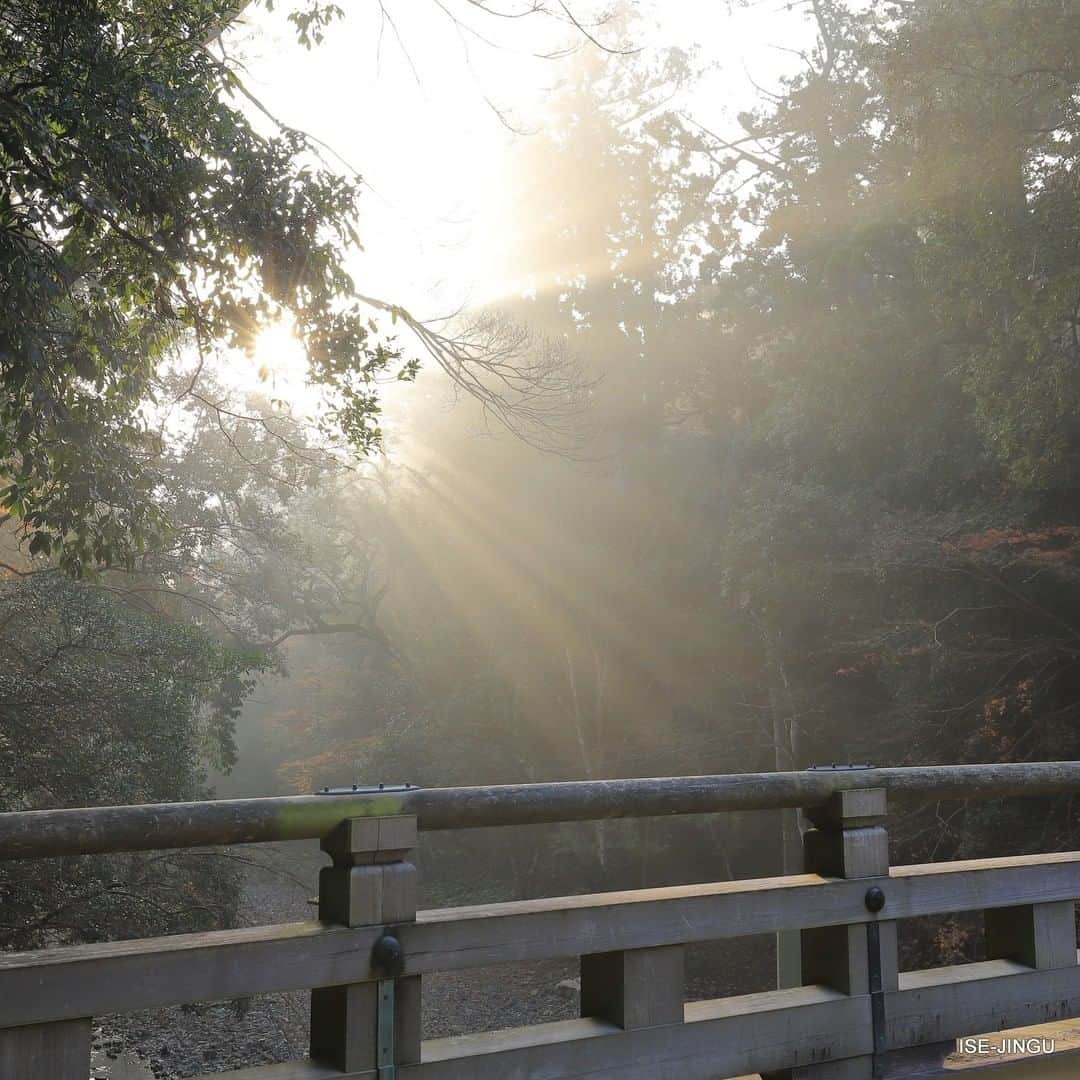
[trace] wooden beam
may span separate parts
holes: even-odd
[[[435,830],[638,817],[821,806],[837,792],[882,787],[892,796],[917,798],[925,801],[1075,794],[1080,788],[1080,761],[867,769],[833,773],[821,771],[568,782],[564,783],[433,789],[383,793],[306,796],[12,812],[0,814],[0,859],[40,857],[321,838],[345,818],[415,815],[422,830]]]
[[[423,1044],[422,1064],[398,1070],[402,1080],[505,1080],[509,1077],[543,1076],[547,1080],[587,1076],[592,1080],[705,1080],[784,1068],[800,1062],[868,1053],[870,1040],[869,1006],[866,998],[848,998],[825,988],[805,987],[689,1004],[685,1008],[684,1023],[626,1031],[598,1020],[578,1020],[434,1041]]]
[[[586,1075],[592,1080],[704,1080],[790,1066],[806,1059],[821,1059],[864,1051],[868,1044],[869,1019],[866,999],[850,999],[824,988],[806,987],[689,1004],[685,1008],[684,1023],[626,1031],[606,1021],[588,1018],[434,1040],[423,1043],[421,1063],[397,1067],[398,1080],[506,1080],[510,1077],[544,1076],[545,1080],[568,1080]],[[323,1074],[302,1061],[224,1074],[227,1080],[353,1080],[376,1080],[373,1071]]]
[[[803,835],[804,863],[808,871],[849,879],[885,878],[889,874],[888,839],[883,823],[887,808],[887,792],[882,788],[836,792],[825,805],[807,811],[814,827]],[[896,988],[896,920],[875,921],[875,960],[878,976],[871,986],[869,927],[862,918],[842,925],[814,926],[802,930],[799,943],[801,983],[826,985],[850,996]],[[869,1080],[874,1071],[874,1057],[866,1055],[839,1061],[803,1065],[784,1074],[784,1080]],[[879,1036],[882,1030],[879,1020],[877,1029]]]
[[[1076,965],[1039,971],[1012,960],[994,960],[900,974],[899,990],[885,996],[890,1049],[942,1042],[964,1036],[1071,1018],[1080,1016],[1080,967]]]
[[[1068,966],[1077,963],[1077,943],[1075,902],[1071,901],[1058,902],[991,909],[985,912],[987,959],[1011,959],[1039,969]]]
[[[91,1019],[83,1018],[59,1023],[40,1024],[0,1030],[0,1077],[18,1080],[40,1077],[50,1080],[86,1080],[90,1070],[91,1034]]]
[[[193,1077],[188,1080],[342,1080],[346,1075],[352,1080],[377,1080],[377,1075],[374,1070],[344,1074],[338,1069],[306,1060],[300,1060],[245,1068]]]
[[[992,1042],[1005,1038],[1051,1040],[1059,1047],[1054,1054],[1024,1057],[1018,1060],[1000,1060],[990,1055],[983,1061],[944,1060],[953,1056],[956,1045],[952,1042],[894,1053],[890,1059],[888,1080],[961,1080],[965,1077],[978,1080],[983,1077],[994,1080],[1073,1080],[1080,1072],[1080,1048],[1077,1044],[1077,1023],[1056,1023],[991,1033],[987,1038]],[[193,1080],[343,1080],[342,1073],[316,1066],[306,1060],[199,1077]],[[348,1080],[377,1080],[374,1072],[348,1074]],[[731,1077],[731,1080],[760,1080],[759,1074]],[[792,1071],[797,1077],[801,1068]]]
[[[417,882],[416,868],[412,863],[399,862],[389,864],[322,867],[319,877],[319,916],[323,922],[351,927],[385,925],[413,918],[416,910]]]
[[[605,1020],[627,1030],[683,1022],[685,989],[684,949],[681,944],[659,947],[582,955],[580,964],[582,1016]]]
[[[888,920],[1037,901],[1062,901],[1080,894],[1080,852],[892,868],[889,877],[843,881],[812,874],[505,903],[418,913],[417,925],[406,930],[407,970],[447,970],[634,948],[764,934],[780,930]],[[885,890],[886,906],[878,917],[865,908],[866,890],[875,884]]]
[[[1080,852],[892,868],[891,877],[846,881],[807,875],[608,893],[419,912],[416,923],[400,927],[407,975],[771,933],[779,929],[864,923],[873,918],[863,905],[866,889],[875,883],[885,890],[888,919],[1023,904],[1067,901],[1080,893]],[[0,1026],[12,1026],[165,1005],[311,987],[340,985],[371,980],[370,953],[381,927],[344,928],[313,922],[0,954]]]
[[[0,954],[0,1027],[137,1010],[145,1008],[360,981],[371,977],[370,952],[382,928],[347,929],[308,922],[276,926],[169,936],[160,938],[62,947],[37,952]]]
[[[417,832],[415,817],[401,816],[383,819],[360,819],[341,822],[322,842],[322,849],[331,855],[335,863],[320,872],[319,915],[324,922],[339,923],[351,928],[374,926],[400,934],[400,925],[416,920],[417,874],[414,861]],[[420,1060],[421,996],[420,976],[317,987],[311,991],[310,1057],[349,1072]],[[394,1037],[384,1056],[379,1053],[379,1008],[392,1000]]]

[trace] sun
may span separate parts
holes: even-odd
[[[290,314],[284,311],[280,316],[264,325],[255,336],[252,348],[247,352],[234,351],[218,370],[218,377],[227,388],[246,401],[268,403],[273,411],[308,418],[318,415],[324,406],[323,388],[313,381],[307,350]]]
[[[309,364],[306,350],[290,319],[283,317],[259,331],[256,338],[253,355],[253,361],[259,383],[276,397],[283,397],[286,391],[294,392],[306,386],[309,374]]]

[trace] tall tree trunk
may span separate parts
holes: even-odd
[[[801,731],[787,674],[782,659],[774,654],[770,661],[778,676],[770,682],[770,704],[774,765],[775,771],[794,771],[799,767]],[[785,875],[801,873],[803,869],[803,825],[800,813],[797,809],[783,809],[781,813],[781,872]],[[787,988],[802,985],[800,931],[779,931],[776,938],[777,988]]]
[[[568,681],[571,693],[572,715],[582,767],[587,779],[592,780],[597,779],[584,729],[583,717],[578,691],[574,663],[568,646],[565,650]],[[598,857],[601,868],[607,870],[606,832],[601,821],[595,821],[593,825],[596,841]]]

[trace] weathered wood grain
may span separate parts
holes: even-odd
[[[420,829],[435,830],[746,810],[821,806],[837,792],[882,787],[893,797],[912,797],[924,800],[999,798],[1009,796],[1039,797],[1080,792],[1080,762],[1048,762],[871,769],[832,773],[821,771],[568,782],[564,783],[433,789],[373,794],[305,796],[0,813],[0,858],[20,858],[262,842],[322,837],[345,818],[417,815]]]
[[[995,1080],[1072,1080],[1080,1074],[1080,1048],[1076,1044],[1076,1024],[1058,1022],[994,1033],[988,1038],[1016,1037],[1050,1039],[1057,1043],[1059,1050],[1051,1056],[1040,1055],[1017,1060],[1000,1061],[991,1055],[980,1061],[945,1061],[956,1047],[953,1041],[895,1052],[889,1058],[886,1080],[963,1080],[966,1076],[974,1080],[984,1077]],[[304,1061],[199,1077],[194,1080],[345,1080],[341,1073],[320,1068]],[[347,1080],[377,1080],[374,1072],[347,1073]],[[731,1080],[763,1080],[758,1073],[729,1078]],[[838,1075],[843,1076],[844,1060],[831,1063]],[[805,1069],[797,1067],[788,1074],[799,1080]]]
[[[370,951],[382,928],[333,928],[314,921],[269,927],[169,936],[155,939],[72,946],[29,953],[0,954],[0,1027],[136,1010],[162,1005],[228,998],[321,985],[339,985],[371,978]]]
[[[1080,1016],[1080,969],[1078,965],[1038,971],[1012,960],[992,960],[978,963],[900,974],[899,990],[885,997],[889,1046],[899,1048],[943,1041],[960,1037]]]
[[[412,862],[417,833],[415,817],[401,816],[385,819],[344,821],[323,840],[322,848],[334,858],[334,865],[320,872],[319,918],[353,928],[368,925],[388,926],[413,921],[416,915],[416,869]],[[421,1029],[421,988],[419,975],[383,983],[359,982],[343,986],[320,986],[311,991],[310,1057],[345,1071],[358,1071],[392,1063],[419,1061]],[[380,1061],[378,1042],[378,1010],[385,994],[392,994],[395,1014],[393,1060]]]
[[[246,1068],[224,1072],[218,1072],[190,1078],[190,1080],[342,1080],[347,1077],[351,1080],[377,1080],[377,1073],[373,1070],[344,1074],[339,1070],[330,1066],[323,1065],[306,1060],[301,1060]]]
[[[599,894],[419,912],[416,923],[400,927],[406,975],[753,935],[784,929],[896,920],[919,915],[1070,900],[1080,894],[1080,852],[909,867],[894,867],[890,877],[847,881],[808,875]],[[342,985],[371,979],[370,951],[382,927],[333,928],[316,922],[64,948],[0,955],[0,1025],[10,1026],[170,1004],[316,986]],[[863,895],[872,883],[885,889],[886,905],[879,917],[867,913]]]
[[[887,791],[881,787],[867,787],[860,789],[836,791],[824,805],[807,807],[806,815],[815,828],[823,830],[836,830],[877,826],[883,824],[887,813]]]
[[[53,1024],[40,1024],[0,1031],[0,1077],[4,1080],[28,1080],[39,1077],[51,1080],[86,1080],[90,1070],[91,1024],[90,1019],[79,1019]]]
[[[685,974],[683,945],[673,945],[654,948],[582,955],[580,966],[581,987],[580,1002],[582,1016],[598,1018],[628,1029],[682,1022],[684,1008]]]
[[[1080,974],[1071,914],[1080,890],[1080,852],[887,869],[883,820],[887,797],[941,799],[1072,793],[1080,786],[1080,762],[623,780],[0,814],[0,859],[330,836],[326,845],[337,865],[324,872],[324,921],[0,955],[0,1075],[86,1076],[90,1016],[163,1005],[312,987],[334,1044],[358,1031],[365,1048],[329,1066],[299,1062],[231,1074],[235,1080],[371,1080],[372,946],[390,921],[404,946],[399,1080],[523,1080],[528,1077],[604,1080],[709,1080],[754,1071],[836,1077],[864,1069],[873,1047],[866,979],[865,926],[877,922],[885,954],[888,1042],[894,1048],[921,1046],[971,1034],[1080,1015]],[[806,843],[812,874],[480,906],[416,914],[407,857],[419,829],[439,829],[788,807],[805,807],[818,827]],[[418,1062],[420,976],[426,972],[582,955],[584,1019],[427,1043]],[[679,1007],[682,944],[781,931],[804,932],[807,986]],[[986,910],[990,961],[895,977],[895,920],[963,910]],[[870,914],[863,900],[872,885],[884,890],[885,908]]]
[[[806,987],[686,1005],[684,1024],[625,1031],[597,1020],[577,1020],[424,1043],[422,1064],[398,1070],[402,1080],[520,1080],[542,1077],[548,1080],[577,1077],[593,1080],[706,1080],[867,1053],[870,1041],[869,1006],[867,998],[849,998],[823,988]]]
[[[877,921],[885,926],[900,918],[1037,902],[1065,901],[1080,894],[1080,853],[1060,854],[893,868],[890,876],[848,881],[803,875],[507,903],[420,913],[416,925],[405,932],[407,970],[443,970],[743,936],[795,929]],[[869,913],[864,904],[866,889],[877,884],[885,891],[886,905],[878,917]]]
[[[988,959],[1014,959],[1034,968],[1048,968],[1068,966],[1077,963],[1077,937],[1075,921],[1075,904],[1071,901],[991,909],[985,913],[986,953]]]
[[[339,1072],[376,1068],[378,982],[367,982],[341,986],[317,988],[311,992],[309,1052],[313,1061],[335,1067]]]

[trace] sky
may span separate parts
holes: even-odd
[[[362,216],[366,255],[357,265],[362,290],[397,299],[423,316],[438,315],[441,303],[452,307],[487,288],[483,268],[500,229],[494,219],[510,147],[518,136],[499,119],[498,109],[523,131],[534,127],[545,97],[560,76],[559,62],[533,57],[573,39],[573,28],[538,16],[511,21],[470,14],[469,23],[491,43],[457,30],[435,0],[386,0],[384,20],[377,0],[353,1],[319,46],[308,52],[297,44],[280,4],[272,15],[257,7],[228,42],[246,62],[251,88],[277,117],[323,140],[364,177],[368,187]],[[639,6],[657,28],[643,43],[646,48],[697,47],[704,62],[716,64],[688,106],[708,126],[732,127],[735,113],[755,102],[753,81],[768,88],[794,60],[786,51],[802,40],[804,20],[781,0],[768,0],[730,11],[722,0],[644,0]],[[445,0],[450,11],[469,12],[465,0]],[[595,12],[598,5],[578,0],[576,12]]]
[[[422,319],[436,318],[505,291],[492,270],[500,264],[500,241],[514,225],[507,212],[507,168],[513,144],[542,122],[543,103],[560,78],[560,61],[537,57],[573,43],[592,48],[572,26],[539,15],[510,19],[482,15],[462,0],[350,0],[344,18],[331,26],[323,43],[305,52],[284,15],[294,5],[279,2],[274,13],[254,5],[226,39],[226,48],[245,63],[248,87],[279,120],[306,131],[333,149],[327,158],[361,173],[365,183],[360,228],[365,250],[351,266],[360,291],[400,304]],[[736,113],[756,103],[755,84],[768,88],[798,60],[790,52],[806,40],[806,20],[799,9],[781,0],[731,4],[718,0],[638,0],[645,28],[639,43],[644,49],[695,48],[708,71],[685,108],[712,130],[733,130]],[[269,338],[240,383],[266,364],[275,367],[279,392],[292,397],[302,393],[303,356],[284,333]],[[577,0],[570,8],[586,24],[603,12],[596,0]],[[529,6],[524,0],[504,0],[501,11]],[[591,31],[604,41],[602,24]]]

